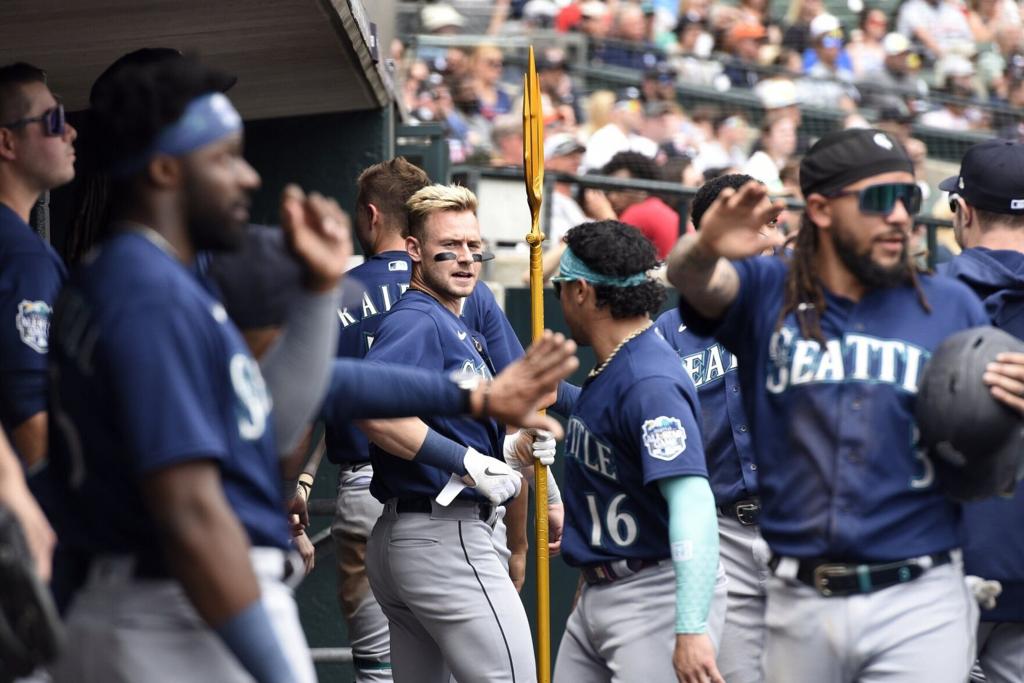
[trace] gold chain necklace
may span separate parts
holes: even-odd
[[[588,379],[594,379],[607,367],[617,354],[625,345],[648,329],[653,324],[649,321],[635,330],[626,337],[614,348],[606,359],[598,366],[591,370],[588,374]]]

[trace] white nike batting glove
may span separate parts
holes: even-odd
[[[965,581],[973,596],[981,608],[988,610],[994,609],[997,603],[997,599],[1002,591],[1002,586],[1000,582],[993,580],[986,580],[980,577],[970,575],[966,575]]]
[[[518,495],[521,489],[522,481],[521,475],[508,465],[494,458],[486,456],[471,448],[466,451],[464,463],[468,476],[472,478],[473,483],[469,485],[486,497],[494,505],[499,505],[509,499]]]
[[[503,456],[506,463],[519,472],[523,466],[527,467],[532,465],[535,460],[546,466],[550,466],[554,463],[556,448],[556,444],[553,434],[543,429],[529,428],[506,436],[503,443]],[[520,439],[530,439],[531,441],[528,447],[532,460],[524,461],[520,455]]]

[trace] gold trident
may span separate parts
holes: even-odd
[[[524,77],[523,120],[523,154],[526,191],[532,219],[531,231],[525,238],[530,250],[531,336],[534,341],[540,338],[544,329],[542,244],[544,237],[540,229],[540,215],[543,191],[543,119],[540,92],[533,47],[530,46],[528,70]],[[536,575],[537,595],[536,615],[537,637],[537,676],[539,683],[549,683],[551,670],[550,617],[550,582],[548,548],[547,467],[537,462],[535,466]]]

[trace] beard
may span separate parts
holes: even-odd
[[[847,236],[845,232],[833,230],[830,234],[836,252],[843,265],[864,285],[869,288],[892,288],[906,283],[911,276],[910,266],[906,259],[907,246],[908,242],[906,236],[903,237],[903,252],[901,260],[892,266],[883,266],[875,262],[871,257],[871,244],[862,252],[857,250],[857,246],[852,238]]]
[[[225,206],[213,198],[189,174],[186,178],[185,193],[188,203],[186,210],[187,227],[190,238],[196,250],[217,251],[237,251],[244,245],[247,232],[248,223],[239,223],[233,212],[234,208],[248,207],[248,200],[242,199],[230,206]]]

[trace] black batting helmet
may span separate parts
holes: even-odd
[[[916,415],[922,446],[928,449],[942,488],[949,497],[959,501],[981,500],[999,494],[1011,494],[1017,483],[1024,475],[1024,419],[1016,412],[993,398],[982,377],[987,365],[1001,352],[1024,352],[1024,342],[995,327],[977,327],[957,333],[943,342],[933,354],[924,371],[916,403]]]

